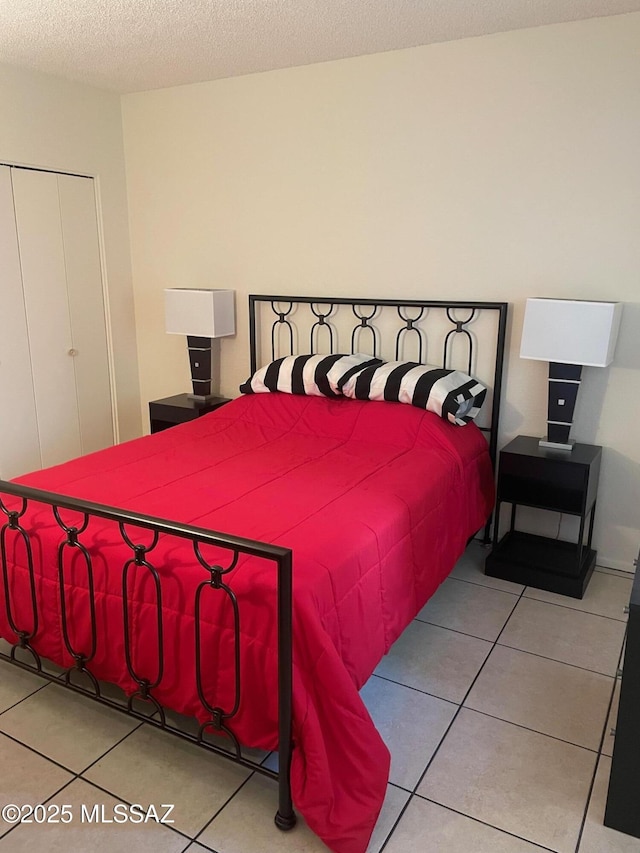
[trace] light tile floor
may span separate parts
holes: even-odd
[[[474,542],[446,581],[391,650],[361,693],[392,754],[391,783],[368,853],[536,853],[640,853],[640,841],[602,826],[610,767],[619,682],[616,678],[626,628],[623,610],[631,592],[631,575],[597,569],[582,602],[486,577],[481,568],[486,552]],[[281,853],[320,853],[326,849],[302,822],[291,833],[280,833],[274,826],[276,783],[252,771],[239,767],[7,664],[0,663],[0,805],[47,803],[50,816],[60,806],[59,823],[10,825],[0,820],[0,853],[25,853],[40,849],[62,853],[146,853]],[[174,804],[173,824],[81,822],[82,813],[111,816],[116,803]],[[273,764],[274,757],[253,751],[253,758]],[[74,821],[65,824],[64,804],[70,806]]]

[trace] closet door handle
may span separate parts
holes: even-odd
[[[78,353],[77,349],[73,348],[70,348],[68,351],[68,355],[72,357],[75,357]]]

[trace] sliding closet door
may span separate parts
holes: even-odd
[[[12,169],[0,165],[0,478],[7,479],[41,467],[40,447],[37,426],[35,402],[31,374],[31,365],[25,308],[24,304],[11,179]]]
[[[81,454],[80,432],[77,408],[73,345],[67,293],[65,261],[56,174],[13,169],[14,197],[35,397],[43,468]]]
[[[58,175],[58,186],[66,271],[68,301],[73,347],[76,353],[74,360],[81,452],[85,454],[112,445],[114,440],[109,365],[95,200],[93,180],[69,175]]]
[[[92,179],[14,168],[12,174],[14,202],[33,383],[42,466],[47,467],[113,443],[112,410],[94,191]]]

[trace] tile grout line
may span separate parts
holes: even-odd
[[[604,677],[613,678],[615,677],[615,672],[614,675],[596,670],[594,670],[572,663],[543,655],[537,652],[533,652],[514,646],[507,645],[506,643],[500,643],[496,641],[495,645],[505,648],[531,655],[531,656],[572,667],[581,671]]]
[[[535,601],[542,604],[545,604],[568,610],[586,615],[626,624],[627,619],[623,618],[619,618],[601,613],[596,613],[592,611],[570,606],[569,604],[564,604],[559,602],[549,601],[545,599],[529,595],[523,595],[529,601]]]
[[[626,618],[620,619],[616,617],[583,609],[559,602],[550,601],[530,595],[526,595],[526,590],[537,588],[525,586],[521,594],[499,588],[493,587],[463,578],[449,576],[446,580],[450,579],[492,591],[525,598],[530,601],[537,601],[537,602],[567,609],[575,612],[607,619],[618,622],[627,622]]]
[[[431,693],[422,689],[396,680],[373,672],[372,676],[386,682],[393,684],[423,695],[457,706],[459,703],[454,700],[445,698],[434,693]]]
[[[190,847],[196,844],[200,845],[203,850],[207,851],[207,853],[224,853],[220,849],[220,851],[205,844],[201,841],[196,842],[192,839],[189,845],[182,853],[187,853]]]
[[[82,770],[79,775],[82,775],[93,767],[107,755],[141,728],[145,724],[144,721],[140,721],[133,729],[121,738]]]
[[[33,753],[58,767],[68,773],[74,776],[80,775],[75,771],[41,752],[37,749],[25,743],[14,736],[4,731],[0,730],[0,735],[4,736]]]
[[[249,775],[227,799],[205,824],[193,838],[193,842],[202,843],[197,841],[205,830],[207,829],[220,814],[231,802],[240,791],[253,777],[256,773],[256,771],[251,771]]]
[[[483,637],[453,628],[436,623],[423,618],[415,617],[413,621],[439,628],[465,636],[484,641],[488,643],[494,643],[494,640]]]
[[[405,804],[400,811],[390,830],[379,849],[378,853],[383,853],[384,850],[391,838],[412,800],[414,795],[410,793]]]
[[[15,708],[24,701],[29,698],[33,696],[40,691],[50,685],[44,684],[38,687],[30,693],[18,700],[14,703],[1,711],[0,712],[0,717],[7,712]]]
[[[487,718],[499,721],[531,733],[538,734],[545,737],[576,748],[598,755],[600,747],[588,747],[542,731],[530,727],[525,725],[508,720],[470,706],[464,706],[465,710],[470,710]]]
[[[509,836],[525,842],[541,850],[549,851],[549,853],[557,853],[557,851],[544,845],[521,836],[480,819],[464,813],[417,793],[413,795],[421,801],[427,802],[437,806],[487,827]]]

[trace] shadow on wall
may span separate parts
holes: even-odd
[[[501,414],[501,428],[503,440],[501,446],[508,440],[519,434],[525,434],[540,438],[546,434],[547,424],[548,362],[521,359],[517,356],[511,360],[510,369],[511,386],[503,398]],[[517,404],[512,403],[512,398],[517,396]]]
[[[637,555],[640,544],[639,524],[640,520],[640,462],[635,462],[626,455],[610,448],[604,448],[603,467],[598,498],[602,501],[615,488],[615,513],[610,514],[608,523],[599,525],[598,521],[602,522],[602,516],[596,511],[596,531],[599,553],[604,557],[610,554],[616,554],[616,565],[620,559],[624,563],[615,567],[633,571],[633,560]]]
[[[576,441],[588,444],[598,444],[598,433],[610,377],[611,367],[604,368],[584,367],[575,410],[571,435]]]
[[[632,378],[633,387],[629,388],[630,394],[629,399],[615,402],[620,408],[620,417],[636,422],[633,414],[640,402],[640,333],[640,303],[625,303],[622,318],[620,331],[613,363],[609,368],[583,367],[582,380],[576,406],[572,436],[580,442],[598,444],[598,432],[612,369],[621,370],[638,371],[638,375]]]
[[[615,354],[614,364],[622,368],[640,370],[640,302],[636,303],[625,302],[623,310],[620,331]]]
[[[639,524],[640,516],[640,462],[635,462],[622,453],[605,446],[603,450],[603,459],[598,494],[594,535],[594,546],[598,551],[598,564],[607,565],[610,561],[610,556],[615,554],[615,560],[611,563],[611,567],[633,572],[633,559],[637,556],[640,540]],[[579,518],[564,515],[559,530],[559,538],[577,542],[579,529]],[[602,508],[605,502],[611,503],[609,496],[615,491],[615,513],[609,513],[606,523],[603,519]]]

